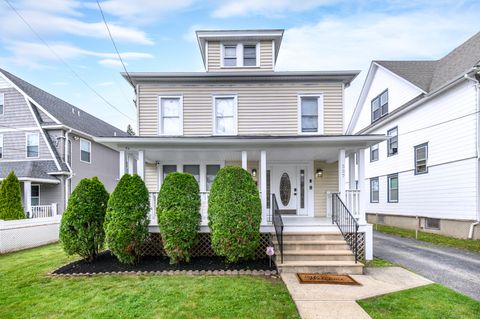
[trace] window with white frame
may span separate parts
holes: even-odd
[[[394,203],[398,202],[399,192],[398,174],[392,174],[387,177],[388,195],[388,202],[390,203]]]
[[[377,120],[388,113],[388,90],[386,90],[374,98],[371,102],[371,121],[373,122]]]
[[[198,184],[199,182],[200,184],[200,165],[183,165],[183,172],[186,173],[193,175]]]
[[[0,159],[4,158],[3,157],[4,149],[3,136],[4,135],[0,134]]]
[[[428,156],[428,143],[424,143],[414,147],[415,165],[415,173],[416,175],[420,174],[424,174],[428,173],[428,168],[427,164]]]
[[[370,178],[370,202],[373,203],[378,203],[379,201],[379,178],[377,177],[373,178]]]
[[[258,52],[259,50],[258,43],[223,43],[221,49],[222,60],[221,65],[223,67],[258,67]]]
[[[236,96],[213,96],[213,133],[216,135],[237,135],[237,100]]]
[[[0,115],[3,115],[4,113],[4,93],[0,93]]]
[[[370,162],[373,162],[378,160],[379,158],[379,145],[377,144],[370,146]]]
[[[223,48],[223,66],[237,66],[237,45],[224,45]]]
[[[33,185],[32,183],[31,188],[31,204],[32,206],[36,206],[40,205],[40,185]]]
[[[35,158],[39,157],[39,133],[27,133],[26,136],[26,154],[27,158]]]
[[[256,51],[257,51],[256,46],[257,45],[244,45],[243,48],[243,66],[256,66],[257,62]]]
[[[182,97],[159,97],[159,131],[160,135],[183,135],[183,101]]]
[[[387,143],[387,155],[390,156],[398,154],[398,127],[395,127],[387,131],[388,140]]]
[[[166,176],[169,174],[177,171],[177,165],[163,165],[162,168],[163,172],[162,181],[165,180]]]
[[[322,133],[323,129],[322,116],[322,109],[323,111],[321,96],[299,96],[299,125],[300,133]]]
[[[90,163],[91,161],[91,142],[87,140],[83,139],[80,139],[80,160],[83,162]]]
[[[220,169],[220,165],[206,165],[206,190],[210,192],[211,186],[215,177]]]

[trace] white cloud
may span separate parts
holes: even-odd
[[[117,59],[102,59],[98,61],[99,64],[107,66],[117,67],[122,66],[121,61]],[[124,61],[125,65],[129,65],[125,62]]]
[[[97,83],[97,86],[105,87],[106,86],[112,86],[116,83],[111,81],[105,81],[107,82],[103,82]]]

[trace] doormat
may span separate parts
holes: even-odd
[[[326,284],[349,285],[362,285],[356,281],[348,275],[327,274],[311,273],[297,273],[298,280],[302,284]]]

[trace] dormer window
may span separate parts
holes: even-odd
[[[237,43],[235,44],[222,44],[222,67],[257,67],[258,56],[258,43],[251,43],[247,44],[243,43]]]
[[[246,66],[256,66],[256,45],[244,45],[243,50],[243,65]]]
[[[235,45],[227,45],[229,46],[224,46],[224,58],[223,65],[226,66],[237,66],[237,53],[236,55],[237,50],[237,46]]]

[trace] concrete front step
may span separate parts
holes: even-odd
[[[291,261],[354,261],[354,257],[351,251],[347,250],[288,250],[283,252],[283,258],[284,262]]]
[[[282,272],[291,273],[298,273],[302,272],[311,273],[317,273],[348,274],[357,274],[355,275],[363,274],[363,264],[359,262],[355,263],[354,261],[285,261],[282,263],[277,263],[277,267],[280,273]]]
[[[297,233],[287,232],[289,233],[283,233],[283,240],[285,241],[300,240],[298,241],[313,240],[343,240],[343,237],[340,232],[336,233],[307,233],[303,232]],[[272,239],[276,240],[276,235],[274,235]]]
[[[284,239],[283,246],[284,251],[291,250],[349,250],[348,244],[343,240],[310,240],[298,241],[296,240],[286,241]],[[274,242],[275,248],[278,249],[278,243]]]

